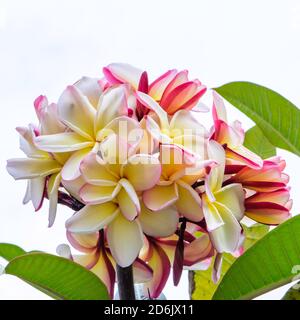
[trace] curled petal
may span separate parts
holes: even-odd
[[[215,91],[213,90],[212,94],[213,96],[213,108],[212,110],[213,114],[213,118],[215,122],[219,120],[223,121],[223,122],[227,123],[227,117],[225,105],[223,100],[219,94]]]
[[[134,261],[133,266],[133,271],[134,283],[143,283],[151,280],[153,275],[153,270],[142,260],[138,258]]]
[[[98,106],[97,110],[97,114],[95,120],[95,135],[108,124],[117,117],[122,116],[127,116],[128,114],[127,102],[126,93],[126,87],[122,85],[121,86],[113,87],[108,89],[101,95]]]
[[[81,136],[89,140],[94,138],[94,134],[94,120],[96,112],[95,108],[91,104],[87,97],[83,95],[79,89],[75,86],[68,86],[59,98],[57,106],[58,106],[58,112],[59,116],[63,123],[75,132]]]
[[[227,207],[234,215],[239,222],[242,218],[243,218],[245,209],[244,204],[245,197],[245,193],[243,189],[241,184],[231,184],[224,187],[214,194],[216,201]]]
[[[132,264],[137,257],[140,251],[143,246],[143,236],[140,225],[135,221],[128,221],[122,214],[118,214],[116,218],[110,223],[107,229],[107,238],[109,246],[111,250],[112,255],[116,261],[118,265],[122,267],[126,267]]]
[[[184,265],[189,266],[191,266],[213,256],[214,254],[214,249],[209,237],[207,234],[203,234],[203,235],[193,241],[189,244],[185,246],[184,251]]]
[[[100,162],[98,155],[92,152],[91,152],[81,161],[80,166],[80,171],[86,181],[90,184],[100,186],[116,186],[116,185],[118,181],[117,177],[112,174],[107,170],[107,166],[106,166]]]
[[[152,188],[159,180],[161,173],[161,166],[159,161],[156,157],[149,155],[142,154],[134,155],[128,159],[128,163],[124,166],[123,171],[123,176],[128,179],[135,189],[137,191],[143,191]]]
[[[137,89],[139,84],[140,78],[143,72],[143,71],[137,68],[125,63],[112,63],[103,69],[103,72],[107,79],[111,84],[124,83],[128,83],[134,87],[136,89]]]
[[[230,211],[224,206],[218,203],[213,204],[221,217],[224,224],[210,232],[212,242],[216,250],[221,253],[226,252],[232,253],[236,251],[240,242],[241,233],[242,229],[240,225],[234,216],[231,211]]]
[[[83,160],[91,150],[90,148],[86,148],[86,149],[79,150],[73,154],[72,155],[67,161],[64,165],[61,172],[63,181],[64,180],[68,180],[68,181],[76,179],[80,176],[81,172],[80,171],[80,165]]]
[[[161,107],[153,98],[146,94],[138,91],[136,94],[136,96],[140,103],[151,110],[152,111],[157,115],[160,121],[161,128],[168,128],[169,124],[168,118],[167,114]]]
[[[89,253],[94,252],[97,247],[97,246],[99,239],[99,232],[91,233],[82,233],[84,234],[78,233],[72,233],[68,231],[67,232],[67,238],[71,245],[77,250],[81,252]]]
[[[291,215],[288,208],[279,204],[278,204],[271,202],[255,202],[247,203],[246,201],[246,208],[245,215],[254,220],[261,223],[269,225],[277,225],[285,221],[289,218],[291,217]]]
[[[188,72],[187,70],[183,70],[183,71],[178,72],[174,78],[170,81],[168,85],[164,91],[163,95],[161,99],[161,104],[163,105],[169,94],[177,87],[187,82],[188,82]]]
[[[218,165],[211,170],[206,186],[213,192],[220,189],[222,185],[224,176],[225,166],[225,152],[222,146],[217,142],[213,140],[212,139],[209,143],[208,148],[208,152],[209,158],[215,160]]]
[[[96,109],[98,104],[99,98],[102,93],[102,89],[99,83],[99,79],[95,78],[85,77],[83,77],[73,85],[79,89],[82,94],[88,98],[92,106]]]
[[[91,206],[86,206],[77,212],[70,218],[66,222],[66,227],[69,232],[76,233],[90,233],[98,231],[106,226],[112,222],[117,216],[119,211],[117,205],[111,202],[108,202],[103,204]]]
[[[48,159],[38,159],[22,158],[17,159],[11,159],[7,161],[7,168],[6,166],[8,172],[13,178],[17,180],[22,179],[29,179],[41,177],[45,177],[49,175],[60,171],[61,167],[56,160]]]
[[[59,173],[52,175],[49,179],[47,187],[47,191],[49,200],[49,216],[48,220],[49,222],[48,227],[52,226],[55,220],[57,208],[58,198],[58,191],[61,181],[61,175],[62,174]]]
[[[46,178],[35,178],[29,180],[30,200],[31,200],[34,207],[35,211],[38,211],[42,206],[45,194]]]
[[[145,286],[147,292],[149,289],[150,297],[154,299],[158,297],[162,291],[168,279],[170,272],[171,265],[168,257],[164,251],[160,246],[155,244],[151,244],[152,254],[147,264],[153,269],[153,276],[152,280],[146,283]]]
[[[91,140],[87,140],[81,136],[74,132],[66,132],[50,135],[38,136],[35,140],[36,146],[42,150],[50,152],[70,152],[90,147],[94,147],[93,146],[95,142]]]
[[[83,203],[91,205],[94,204],[99,204],[111,201],[115,198],[120,190],[120,185],[110,186],[93,185],[89,184],[85,184],[80,190],[80,196]]]
[[[232,160],[233,160],[239,164],[242,164],[254,169],[255,170],[262,168],[263,164],[263,160],[258,156],[245,147],[241,145],[231,150],[228,146],[226,149],[226,158]]]
[[[167,237],[172,235],[176,230],[178,225],[179,217],[177,210],[174,206],[170,206],[161,210],[154,212],[150,210],[143,204],[141,206],[141,212],[138,218],[143,230],[143,232],[150,236],[155,237]]]
[[[178,199],[178,192],[176,183],[174,183],[170,185],[157,185],[151,189],[147,190],[143,193],[143,201],[147,208],[153,211],[157,211],[165,208],[176,202]]]
[[[135,190],[128,180],[124,179],[120,179],[119,183],[122,187],[117,196],[118,203],[121,211],[124,216],[130,221],[132,221],[139,215],[141,208],[140,206],[140,202]]]
[[[272,202],[280,205],[285,206],[287,202],[288,202],[290,197],[290,193],[288,188],[283,188],[285,189],[281,189],[271,192],[259,192],[250,197],[246,199],[246,203],[267,202]]]
[[[91,271],[95,273],[104,283],[106,286],[110,296],[112,300],[113,299],[114,293],[114,287],[116,278],[115,274],[115,270],[106,252],[102,249],[99,256],[97,263],[92,267]]]
[[[178,179],[177,183],[178,191],[178,199],[176,203],[176,206],[180,214],[192,221],[199,221],[203,219],[203,213],[201,203],[201,199],[198,193],[189,185],[183,181]]]
[[[177,73],[177,70],[175,69],[168,71],[152,82],[149,86],[149,95],[155,99],[157,101],[161,100],[161,98],[166,88],[172,80],[173,80]]]

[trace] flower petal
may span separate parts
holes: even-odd
[[[175,69],[168,71],[152,82],[149,87],[149,95],[155,99],[157,101],[161,100],[161,98],[165,90],[169,83],[173,80],[177,73],[177,70]]]
[[[81,188],[80,192],[80,196],[83,203],[90,205],[95,204],[99,204],[107,202],[113,200],[117,195],[120,190],[120,185],[111,186],[93,185],[87,183]]]
[[[95,135],[109,123],[116,118],[120,116],[128,116],[128,111],[126,93],[126,87],[122,85],[119,86],[113,87],[108,89],[101,95],[98,106],[97,113],[95,120]]]
[[[99,186],[116,186],[118,179],[112,174],[107,170],[107,166],[105,164],[101,164],[100,161],[99,157],[95,153],[91,152],[81,161],[80,166],[80,171],[86,181],[90,184],[96,185]]]
[[[111,202],[108,202],[103,204],[90,206],[88,205],[84,207],[73,215],[73,216],[66,221],[66,227],[69,232],[76,233],[90,233],[98,231],[106,226],[112,222],[115,219],[119,212],[117,205]]]
[[[50,135],[38,136],[35,140],[35,145],[42,150],[50,152],[70,152],[94,146],[94,141],[90,140],[87,140],[81,136],[74,132],[66,132]]]
[[[45,192],[46,178],[37,178],[29,180],[30,188],[30,197],[33,205],[35,209],[35,211],[38,211],[42,206],[45,194]]]
[[[277,225],[285,221],[289,218],[291,217],[291,215],[288,208],[279,204],[278,204],[271,202],[257,202],[247,203],[246,201],[246,208],[245,215],[254,220],[260,223],[266,224],[269,225]]]
[[[205,219],[206,224],[207,226],[207,230],[210,232],[224,225],[224,222],[216,207],[209,201],[208,202],[208,197],[205,195],[204,195],[202,203],[203,203],[203,212]]]
[[[136,94],[137,99],[146,107],[153,111],[158,117],[160,121],[160,125],[162,129],[167,128],[169,127],[169,123],[167,114],[161,107],[153,98],[146,94],[142,92],[138,91]]]
[[[216,161],[218,165],[211,170],[208,180],[208,184],[207,187],[209,187],[212,192],[219,190],[222,186],[225,168],[225,152],[222,146],[217,142],[213,140],[210,140],[209,143],[208,147],[208,151],[209,159],[215,160]]]
[[[91,270],[93,272],[103,281],[106,286],[110,296],[112,300],[113,299],[114,293],[114,287],[116,278],[115,274],[115,270],[111,262],[104,249],[100,250],[100,255],[98,261],[95,265]]]
[[[80,169],[80,165],[84,158],[88,155],[91,150],[91,148],[87,148],[85,149],[79,150],[73,154],[72,155],[67,161],[64,165],[61,172],[63,181],[64,180],[72,180],[77,179],[80,175],[81,174]]]
[[[149,155],[142,154],[134,155],[128,159],[128,163],[123,167],[123,176],[128,179],[135,189],[137,191],[141,191],[149,189],[153,187],[159,180],[161,173],[161,166],[159,161],[156,157]]]
[[[176,202],[178,199],[178,194],[177,185],[174,183],[170,185],[165,185],[163,186],[157,185],[151,189],[147,190],[143,193],[143,201],[147,208],[153,211],[157,211],[165,208]]]
[[[201,203],[201,199],[198,193],[189,185],[183,181],[178,179],[177,183],[178,189],[178,199],[176,203],[176,206],[180,214],[187,218],[188,220],[195,221],[197,222],[202,220],[203,218],[203,213]]]
[[[94,121],[96,110],[89,101],[87,97],[83,95],[79,89],[75,86],[68,86],[62,94],[59,99],[57,104],[58,108],[58,112],[59,116],[63,123],[75,132],[81,136],[89,140],[93,139],[94,135]]]
[[[214,254],[214,249],[211,242],[209,237],[207,234],[203,234],[203,235],[193,241],[189,244],[185,246],[184,251],[184,265],[189,266],[191,266],[213,256]]]
[[[144,233],[150,236],[155,237],[167,237],[171,235],[176,231],[179,219],[178,212],[174,206],[170,206],[155,212],[149,210],[142,202],[141,207],[141,212],[138,219],[141,224]]]
[[[83,77],[73,85],[79,89],[82,94],[88,98],[92,106],[96,109],[98,104],[99,98],[102,93],[102,89],[99,83],[99,79],[97,78]]]
[[[49,222],[48,227],[52,227],[53,224],[55,220],[57,208],[58,198],[58,191],[61,181],[61,175],[62,174],[58,173],[50,176],[47,187],[47,191],[49,200],[49,215],[48,220]]]
[[[216,201],[227,207],[234,215],[239,222],[242,218],[243,218],[245,209],[244,204],[245,197],[245,193],[243,189],[241,184],[231,184],[229,185],[224,187],[214,194]]]
[[[49,175],[57,172],[61,170],[61,166],[57,161],[50,159],[42,159],[20,158],[15,159],[9,159],[7,162],[7,168],[6,166],[8,172],[13,178],[17,180],[22,179],[29,179],[41,177],[45,177]]]
[[[211,231],[210,230],[211,239],[213,243],[216,250],[221,253],[226,252],[232,253],[237,250],[238,246],[240,242],[241,233],[242,229],[236,218],[234,216],[231,211],[224,206],[216,202],[214,205],[222,219],[224,223],[223,225]]]
[[[143,246],[143,236],[140,225],[135,221],[128,221],[122,214],[118,214],[116,218],[111,222],[107,228],[107,238],[110,250],[112,254],[118,265],[122,267],[126,267],[132,264],[137,257],[140,251]]]
[[[67,231],[66,235],[68,240],[72,246],[72,247],[81,252],[89,253],[94,252],[96,248],[97,250],[97,246],[99,239],[99,232],[91,233],[72,233],[68,231]]]
[[[103,71],[108,81],[114,84],[119,82],[120,83],[128,83],[134,87],[136,89],[137,89],[139,84],[140,78],[143,72],[143,71],[137,68],[125,63],[112,63],[103,69]]]
[[[138,258],[134,261],[133,266],[133,271],[134,283],[143,283],[151,280],[153,275],[153,270],[142,260]]]
[[[152,244],[151,247],[152,254],[150,260],[149,258],[148,264],[153,270],[153,276],[152,280],[146,283],[145,286],[147,292],[149,289],[150,298],[157,298],[160,294],[165,286],[169,276],[171,267],[170,262],[168,257],[162,248],[156,244]]]
[[[120,179],[119,183],[122,187],[117,196],[117,200],[121,211],[124,216],[130,221],[133,221],[139,214],[141,209],[140,204],[140,202],[135,190],[128,180],[124,179]]]

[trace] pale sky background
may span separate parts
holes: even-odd
[[[247,80],[267,86],[277,91],[299,106],[300,102],[300,84],[299,80],[300,62],[300,0],[253,0],[249,1],[231,0],[153,0],[149,1],[129,0],[110,1],[90,0],[42,0],[0,0],[0,131],[1,143],[0,166],[0,242],[8,242],[17,244],[28,250],[38,249],[54,253],[57,245],[66,242],[64,222],[73,212],[60,206],[57,219],[53,228],[47,229],[47,204],[36,214],[31,205],[23,206],[22,199],[25,189],[25,182],[15,182],[7,173],[5,167],[6,159],[22,155],[18,148],[18,135],[13,128],[36,121],[32,102],[39,94],[46,94],[50,100],[55,102],[66,85],[73,83],[83,75],[99,77],[102,67],[111,62],[128,62],[148,71],[151,79],[171,68],[188,69],[192,77],[197,77],[209,87],[215,87],[230,81]],[[0,277],[0,299],[48,299],[47,296],[12,276],[4,275]],[[278,151],[287,159],[287,171],[291,176],[292,196],[295,200],[293,212],[298,213],[300,208],[299,193],[300,185],[299,158],[286,152]],[[168,299],[187,299],[187,282],[185,274],[178,289],[174,289],[170,283],[164,291]],[[230,120],[241,119],[246,129],[252,126],[251,122],[231,106],[228,110]],[[280,289],[261,298],[281,298],[285,289]],[[204,101],[210,104],[209,93]]]

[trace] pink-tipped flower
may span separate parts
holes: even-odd
[[[129,83],[134,89],[148,94],[161,105],[161,106],[169,115],[173,115],[177,110],[190,110],[194,108],[206,91],[206,87],[198,79],[192,80],[188,79],[188,70],[178,71],[175,69],[168,71],[159,77],[150,84],[148,84],[148,80],[147,73],[128,64],[120,63],[112,63],[103,69],[103,72],[108,82],[112,85],[124,83]],[[138,101],[137,110],[138,116],[144,115],[150,112],[146,109],[143,109]]]
[[[226,163],[227,167],[231,167],[231,169],[228,168],[227,171],[231,171],[233,166],[234,169],[239,168],[243,166],[247,166],[256,169],[261,168],[262,164],[262,160],[259,156],[252,152],[250,150],[243,146],[244,138],[244,132],[239,121],[235,121],[232,125],[228,125],[226,111],[224,103],[221,97],[215,92],[213,92],[213,108],[212,108],[214,124],[213,130],[211,138],[216,141],[220,144],[224,146],[226,154]]]
[[[234,175],[228,180],[225,181],[224,184],[236,183],[240,183],[244,186],[242,187],[259,192],[270,192],[275,191],[279,189],[286,188],[287,184],[289,180],[289,176],[282,171],[285,169],[286,162],[279,157],[275,157],[263,161],[263,166],[259,169],[255,169],[247,167],[244,168]]]
[[[292,206],[292,201],[290,198],[289,189],[285,188],[270,192],[259,192],[251,196],[245,200],[245,214],[250,218],[256,221],[264,224],[273,225],[277,225],[285,221],[291,217],[290,211]]]
[[[161,76],[150,84],[149,89],[149,95],[153,97],[157,101],[159,101],[160,105],[165,109],[168,114],[173,115],[176,111],[181,110],[192,110],[197,104],[206,91],[206,87],[197,79],[193,80],[188,79],[188,70],[178,71],[174,69],[168,71]]]

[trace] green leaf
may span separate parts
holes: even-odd
[[[213,90],[216,91],[229,102],[252,119],[261,130],[270,142],[272,144],[276,147],[290,151],[300,156],[300,111],[296,106],[279,94],[265,87],[249,82],[231,82]]]
[[[251,299],[256,297],[271,290],[279,287],[292,281],[295,275],[292,271],[295,266],[299,265],[300,261],[300,215],[292,218],[277,227],[256,243],[239,258],[234,263],[225,275],[212,298],[217,300],[238,299]]]
[[[296,283],[298,284],[292,286],[286,293],[281,300],[300,300],[300,282]]]
[[[9,261],[13,259],[18,256],[22,255],[26,253],[26,251],[16,245],[7,243],[0,243],[0,257],[4,258],[5,260]]]
[[[212,276],[213,260],[210,266],[207,270],[199,271],[190,271],[190,280],[193,285],[191,296],[193,300],[210,300],[212,297],[218,286],[218,284],[222,279],[233,263],[237,259],[230,254],[226,253],[227,254],[223,254],[223,259],[221,272],[219,281],[217,284],[212,281]],[[269,226],[264,225],[257,223],[250,227],[243,225],[244,232],[245,236],[245,240],[243,244],[244,251],[251,247],[254,243],[265,235],[269,230]]]
[[[5,273],[16,276],[25,281],[56,299],[65,300],[105,300],[109,299],[108,293],[106,287],[96,275],[82,266],[67,259],[48,254],[34,252],[17,257],[9,262],[5,269]]]
[[[276,149],[269,141],[264,135],[263,133],[258,126],[254,126],[246,132],[245,137],[244,146],[260,156],[261,156],[262,160],[276,155]]]

